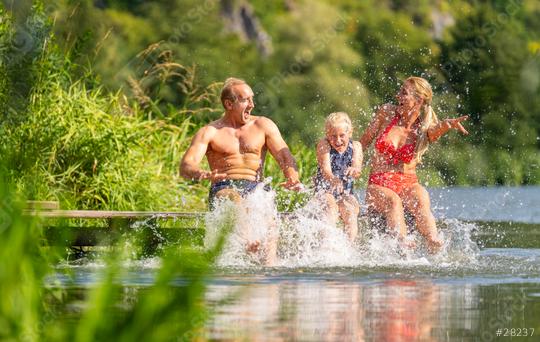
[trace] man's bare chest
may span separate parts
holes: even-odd
[[[263,131],[254,129],[247,130],[235,129],[220,129],[212,140],[210,147],[214,152],[221,153],[228,155],[233,154],[238,154],[253,153],[259,155],[265,146],[265,135]]]

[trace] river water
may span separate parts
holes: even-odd
[[[295,221],[281,228],[278,266],[269,268],[259,266],[243,254],[233,238],[220,258],[217,273],[207,281],[206,304],[214,312],[201,335],[210,340],[281,341],[452,341],[505,340],[540,341],[540,187],[502,188],[467,188],[431,189],[432,204],[445,244],[443,250],[435,255],[427,253],[420,240],[418,251],[403,253],[386,237],[362,227],[363,237],[358,245],[351,245],[339,228],[331,227],[313,219],[314,208],[300,208]],[[144,287],[152,284],[156,266],[154,262],[143,261],[137,264],[122,282],[123,287]],[[259,220],[274,209],[268,210],[266,201],[256,198],[250,215],[242,220],[252,228],[252,234],[264,234],[266,228]],[[78,265],[71,270],[70,286],[89,286],[96,281],[96,266]],[[217,224],[219,213],[207,219],[207,225]]]

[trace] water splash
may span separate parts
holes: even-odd
[[[218,266],[253,266],[261,264],[265,251],[264,247],[271,243],[272,239],[277,239],[279,233],[277,208],[275,202],[275,192],[264,190],[264,184],[260,184],[255,190],[242,201],[242,205],[237,205],[227,200],[217,200],[215,210],[207,214],[205,219],[206,233],[204,243],[206,248],[210,248],[215,245],[223,227],[227,226],[227,221],[233,218],[235,222],[233,230],[229,235],[223,251],[218,260]],[[262,247],[256,252],[246,252],[247,245],[257,243]]]
[[[353,267],[371,268],[388,267],[409,267],[426,266],[440,268],[455,268],[465,265],[469,267],[477,264],[480,249],[470,236],[476,227],[473,223],[449,219],[439,222],[440,232],[445,244],[437,254],[429,254],[422,238],[418,233],[412,233],[418,247],[413,250],[404,249],[396,239],[371,227],[367,219],[359,219],[360,236],[354,243],[350,241],[340,225],[335,225],[328,219],[320,202],[314,199],[310,201],[304,206],[287,215],[279,215],[275,203],[275,192],[265,191],[262,186],[245,198],[240,207],[228,201],[219,202],[215,210],[207,214],[205,245],[209,247],[214,244],[225,219],[233,215],[236,223],[232,232],[218,261],[220,267],[248,268],[261,266],[264,255],[261,251],[251,252],[247,251],[248,244],[258,240],[263,245],[278,237],[277,261],[274,266],[282,268],[306,268]]]
[[[320,267],[343,266],[353,266],[358,254],[354,246],[348,239],[344,231],[331,223],[326,216],[320,202],[314,198],[303,207],[296,210],[290,215],[282,220],[281,224],[279,254],[281,258],[280,266],[291,267]]]

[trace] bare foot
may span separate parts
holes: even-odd
[[[256,241],[247,243],[246,248],[247,253],[257,254],[256,258],[265,266],[274,266],[276,263],[276,252],[275,248],[271,248],[274,246],[262,245],[260,241]]]
[[[431,238],[427,240],[428,247],[428,251],[433,254],[437,253],[441,248],[443,245],[443,241],[438,238]]]
[[[260,248],[260,241],[255,241],[253,242],[248,242],[246,248],[246,252],[251,253],[255,253],[259,252]]]
[[[410,249],[414,249],[416,248],[416,244],[412,236],[401,236],[398,238],[399,244],[402,248]]]

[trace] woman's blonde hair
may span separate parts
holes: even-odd
[[[428,81],[420,77],[410,77],[405,80],[404,84],[409,83],[413,85],[415,89],[415,95],[424,101],[422,108],[421,118],[420,133],[417,140],[415,151],[415,159],[417,162],[421,162],[421,158],[428,148],[429,142],[427,131],[430,127],[438,123],[439,121],[432,107],[432,102],[433,92],[431,86]]]
[[[330,114],[329,114],[325,121],[325,128],[327,131],[331,128],[336,126],[340,124],[346,124],[349,128],[349,132],[353,133],[352,132],[353,128],[351,120],[347,113],[343,112],[335,112]]]

